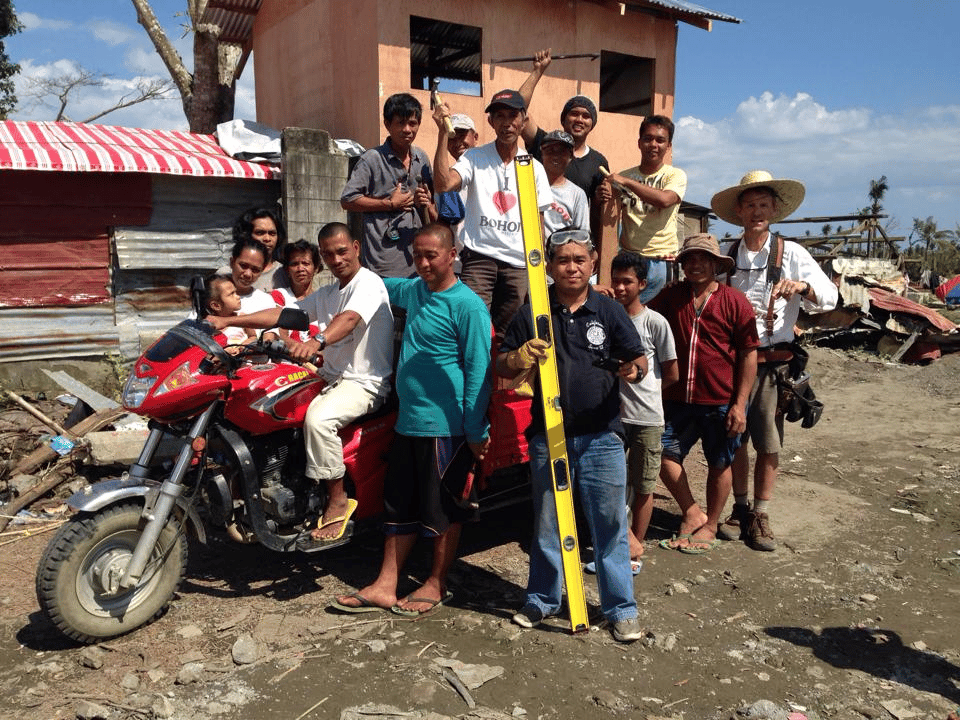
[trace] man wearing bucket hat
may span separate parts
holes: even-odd
[[[436,104],[433,117],[438,126],[438,143],[434,160],[434,186],[436,192],[465,190],[465,216],[461,238],[464,246],[460,256],[462,265],[461,280],[482,298],[490,311],[497,336],[501,337],[510,320],[522,303],[527,291],[527,279],[514,159],[517,155],[521,130],[526,120],[526,104],[517,90],[506,89],[495,93],[486,109],[489,124],[497,136],[493,142],[467,150],[451,167],[444,122],[451,112],[445,103]],[[545,171],[539,162],[533,161],[538,207],[541,213],[548,208],[553,198]]]
[[[667,318],[674,336],[678,361],[679,381],[663,389],[665,429],[663,435],[660,477],[680,506],[682,515],[679,533],[669,540],[663,540],[660,546],[689,554],[703,554],[717,546],[716,529],[730,491],[732,476],[731,465],[746,425],[746,407],[756,370],[756,349],[759,344],[753,310],[743,293],[718,282],[716,276],[733,268],[733,260],[722,253],[713,235],[699,233],[686,239],[678,260],[685,274],[685,280],[663,289],[649,306]],[[706,507],[702,508],[693,497],[683,465],[686,455],[699,439],[708,467]]]
[[[750,396],[747,430],[757,455],[754,470],[754,505],[749,504],[749,457],[745,443],[738,452],[733,467],[734,506],[731,514],[719,528],[718,535],[727,540],[743,539],[754,550],[775,551],[776,541],[770,526],[768,506],[772,498],[784,436],[783,413],[778,411],[778,376],[784,372],[792,355],[791,345],[795,339],[794,328],[801,306],[810,313],[834,309],[838,298],[837,288],[803,247],[791,241],[780,241],[770,231],[770,225],[791,215],[802,202],[806,190],[798,180],[776,179],[767,171],[756,170],[745,174],[738,184],[716,193],[711,200],[712,211],[723,221],[744,227],[743,236],[726,249],[735,264],[726,282],[744,293],[753,307],[761,346],[758,352],[758,371]],[[782,242],[782,260],[778,263],[776,257]]]
[[[593,100],[583,95],[577,95],[567,100],[560,113],[560,125],[573,139],[573,158],[564,173],[567,179],[584,191],[590,205],[590,229],[594,240],[600,237],[602,203],[595,201],[595,194],[603,179],[600,167],[609,167],[604,155],[587,144],[587,137],[596,126],[598,119],[597,107]],[[538,83],[551,62],[550,49],[535,52],[532,72],[518,90],[529,106]],[[522,138],[529,153],[543,163],[542,150],[544,138],[549,134],[531,117],[529,117],[522,131]]]

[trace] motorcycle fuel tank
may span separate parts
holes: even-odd
[[[231,381],[232,388],[223,413],[226,419],[256,435],[271,433],[282,429],[302,426],[307,408],[312,400],[320,393],[324,383],[317,374],[301,366],[290,363],[267,363],[241,367]]]

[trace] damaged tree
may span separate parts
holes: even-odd
[[[219,42],[220,27],[202,21],[208,2],[204,0],[187,0],[187,12],[193,33],[194,69],[192,74],[187,68],[157,19],[148,0],[131,0],[137,12],[138,22],[143,26],[168,70],[180,94],[184,110],[191,132],[211,134],[218,124],[233,119],[236,81],[242,68],[242,50],[239,46]]]

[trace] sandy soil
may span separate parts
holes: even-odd
[[[959,493],[960,353],[925,367],[887,365],[875,357],[814,348],[810,369],[826,409],[820,425],[808,431],[791,424],[772,519],[781,546],[775,553],[759,553],[733,542],[696,558],[657,548],[654,542],[675,532],[679,520],[674,503],[659,494],[643,570],[634,583],[646,637],[633,645],[617,645],[601,622],[592,578],[586,584],[595,628],[573,637],[561,619],[524,631],[508,622],[521,601],[526,576],[529,506],[501,511],[468,528],[450,582],[456,594],[451,606],[413,621],[385,613],[344,617],[325,607],[332,595],[367,584],[379,565],[380,539],[375,535],[319,557],[281,557],[256,547],[217,544],[192,550],[188,575],[171,610],[154,624],[90,650],[67,642],[40,614],[33,594],[34,568],[47,538],[41,535],[0,546],[0,568],[6,579],[0,592],[0,680],[4,689],[0,718],[147,717],[305,720],[309,718],[683,718],[944,718],[960,704],[960,510]],[[475,709],[445,680],[437,661],[461,666]],[[253,637],[257,661],[238,667],[230,652],[240,635]],[[406,591],[428,573],[428,547],[422,546],[410,563]],[[692,455],[688,463],[702,498],[703,462]]]

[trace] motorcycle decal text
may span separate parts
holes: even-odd
[[[308,372],[304,370],[292,373],[284,377],[277,377],[273,384],[278,387],[282,387],[300,380],[308,376]]]

